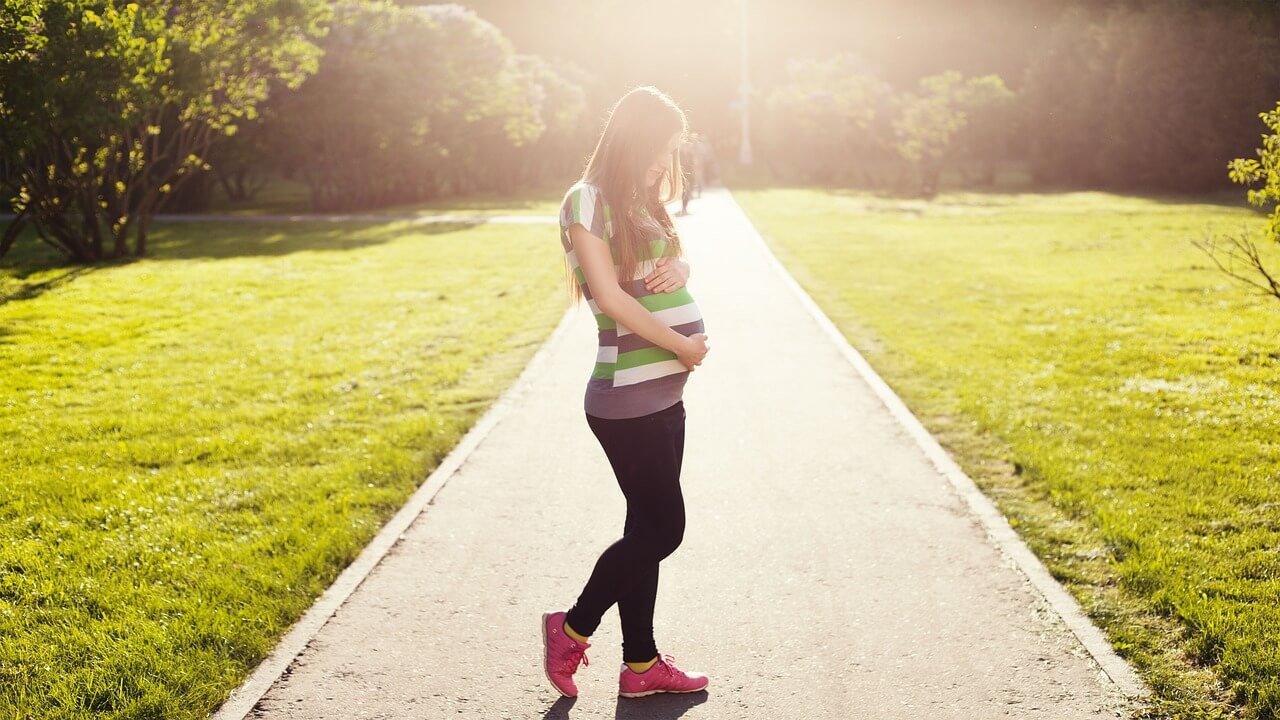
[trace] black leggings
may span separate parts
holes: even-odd
[[[601,554],[589,579],[565,621],[577,632],[586,636],[594,633],[607,609],[617,602],[621,622],[624,662],[645,662],[658,655],[653,632],[653,617],[659,577],[659,563],[681,544],[685,527],[685,514],[680,479],[685,429],[685,413],[682,401],[666,409],[636,418],[609,420],[587,415],[588,424],[605,451],[626,500],[627,510],[623,536]]]

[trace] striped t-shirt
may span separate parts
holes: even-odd
[[[596,319],[599,339],[596,361],[587,385],[584,403],[588,415],[609,419],[633,418],[663,410],[680,401],[689,372],[674,353],[653,344],[601,312],[594,301],[573,249],[567,230],[574,224],[582,224],[588,231],[607,242],[612,253],[613,213],[598,186],[580,181],[566,193],[560,212],[561,242],[569,264]],[[701,313],[687,289],[654,293],[645,288],[644,278],[655,269],[655,260],[668,252],[667,238],[661,227],[646,215],[650,257],[639,263],[633,278],[619,278],[619,285],[657,318],[676,331],[687,336],[705,331]]]

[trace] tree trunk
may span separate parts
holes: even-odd
[[[98,214],[98,209],[93,201],[93,197],[87,190],[80,194],[80,203],[83,223],[87,234],[90,240],[90,245],[96,255],[102,256],[104,245]]]
[[[18,235],[25,226],[27,222],[24,212],[19,214],[9,225],[0,239],[0,257],[4,257],[14,244]]]
[[[135,257],[142,257],[146,255],[148,225],[151,218],[151,212],[149,211],[140,216],[138,220],[134,252]]]
[[[128,253],[127,242],[127,235],[131,222],[127,219],[114,234],[113,252],[112,257],[117,258],[123,257]]]
[[[41,206],[37,208],[33,218],[33,226],[41,239],[74,260],[85,262],[93,262],[100,259],[100,255],[94,251],[93,247],[85,242],[83,235],[83,227],[72,227],[65,209],[75,198],[64,196],[55,198],[64,202],[58,203],[56,211],[50,211],[47,199],[41,202]]]

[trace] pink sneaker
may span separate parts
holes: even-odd
[[[580,663],[590,665],[584,652],[592,645],[577,642],[564,631],[566,612],[551,612],[543,614],[544,670],[549,681],[556,690],[566,697],[576,697],[578,693],[577,687],[572,678]]]
[[[682,671],[674,665],[674,658],[668,655],[662,654],[654,665],[643,673],[637,673],[624,663],[619,678],[619,694],[623,697],[633,698],[646,696],[658,693],[691,693],[703,690],[708,686],[709,680],[705,674]]]

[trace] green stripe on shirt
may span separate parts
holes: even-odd
[[[676,359],[676,354],[659,347],[652,347],[619,354],[615,366],[615,370],[623,370],[668,360]]]
[[[636,298],[649,312],[654,312],[684,305],[691,304],[694,300],[684,287],[669,293],[660,293]]]

